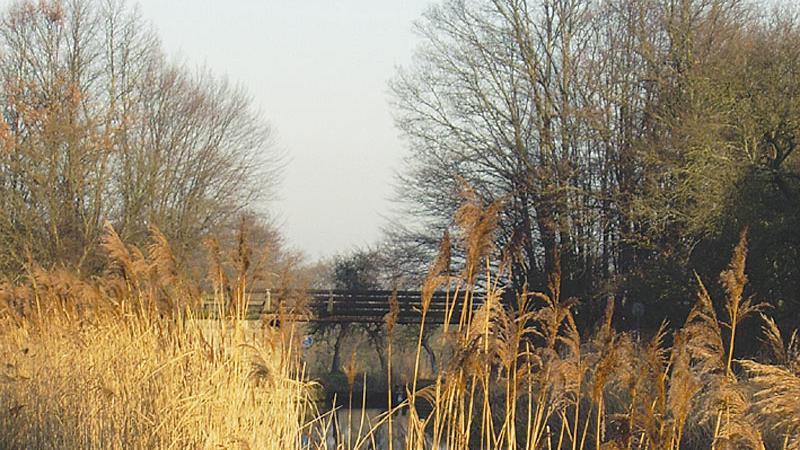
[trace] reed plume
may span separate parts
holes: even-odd
[[[465,186],[461,190],[462,204],[455,214],[455,222],[460,231],[465,250],[465,265],[464,272],[467,283],[471,282],[476,274],[476,270],[481,264],[483,258],[491,253],[494,248],[494,234],[497,228],[498,220],[498,215],[503,206],[503,200],[494,200],[486,206],[472,188]]]
[[[758,363],[750,360],[738,361],[749,377],[749,382],[755,387],[754,418],[770,434],[775,433],[783,437],[783,448],[798,448],[800,444],[800,400],[800,378],[785,367]]]

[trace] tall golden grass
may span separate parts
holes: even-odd
[[[299,362],[293,353],[291,327],[265,329],[262,333],[247,333],[248,324],[234,315],[219,321],[200,320],[194,314],[199,292],[180,277],[165,238],[153,229],[153,243],[146,253],[124,245],[109,226],[104,243],[110,258],[109,270],[103,277],[86,282],[64,271],[32,270],[27,283],[4,283],[0,288],[3,310],[0,319],[0,353],[3,364],[0,386],[0,449],[164,449],[209,448],[298,449],[312,419],[318,416],[309,397],[312,385],[305,380]]]
[[[315,384],[306,378],[296,345],[296,331],[291,320],[252,334],[243,318],[249,265],[247,245],[240,240],[232,276],[223,266],[217,244],[210,242],[213,284],[220,305],[229,305],[212,320],[198,319],[199,290],[183,278],[163,236],[153,229],[153,245],[144,252],[125,245],[109,227],[104,244],[111,260],[106,275],[88,282],[64,271],[31,270],[26,282],[4,283],[1,289],[0,349],[3,365],[0,383],[0,448],[231,448],[276,449],[324,448],[455,449],[800,449],[800,346],[796,332],[786,339],[761,305],[746,295],[746,234],[742,234],[728,268],[719,276],[726,298],[713,300],[699,276],[696,301],[685,323],[671,331],[666,324],[648,336],[616,331],[612,326],[615,302],[609,298],[604,316],[593,331],[578,330],[573,313],[577,300],[561,298],[559,270],[551,274],[547,292],[519,294],[516,309],[503,304],[503,263],[488,263],[498,204],[485,205],[470,195],[456,217],[467,259],[461,274],[450,273],[450,239],[448,235],[422,289],[422,316],[427,314],[426,300],[435,289],[448,289],[451,316],[459,304],[468,306],[442,332],[453,353],[430,385],[418,383],[425,321],[420,328],[411,383],[404,387],[407,399],[393,404],[392,365],[393,334],[398,308],[396,299],[387,299],[388,413],[375,415],[360,409],[365,393],[354,389],[362,365],[354,354],[345,368],[349,388],[348,411],[325,412],[311,399]],[[763,321],[763,354],[758,361],[735,359],[737,341],[757,338],[736,333],[744,319]]]

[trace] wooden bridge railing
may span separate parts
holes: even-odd
[[[251,320],[281,318],[301,321],[375,323],[382,322],[390,310],[389,300],[395,292],[386,290],[320,290],[294,291],[278,293],[267,290],[253,290],[248,293],[246,318]],[[444,323],[448,311],[452,310],[450,322],[459,322],[463,309],[463,297],[459,296],[459,300],[453,309],[451,294],[444,292],[435,292],[431,298],[426,320],[433,323]],[[420,322],[422,318],[421,292],[417,291],[397,291],[398,312],[397,323],[407,324]],[[476,293],[473,297],[473,307],[479,307],[483,302],[485,297]],[[211,314],[219,307],[211,301],[204,303],[204,309]]]

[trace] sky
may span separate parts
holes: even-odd
[[[393,210],[394,178],[405,152],[404,143],[392,120],[388,82],[396,72],[396,67],[409,64],[419,39],[413,32],[413,21],[419,17],[431,0],[140,0],[138,4],[143,17],[154,25],[168,54],[191,65],[200,65],[245,87],[272,128],[274,146],[287,157],[276,199],[268,205],[290,246],[303,251],[311,258],[325,257],[374,243],[380,236],[380,228]]]

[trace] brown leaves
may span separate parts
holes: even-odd
[[[0,121],[0,154],[7,153],[11,153],[15,145],[15,138],[10,129],[6,121]]]
[[[8,279],[0,281],[0,306],[4,311],[0,312],[13,312],[19,314],[24,314],[25,307],[29,305],[31,301],[30,296],[30,290]]]

